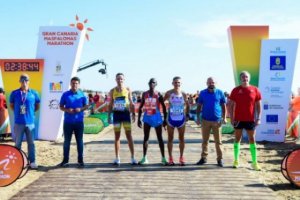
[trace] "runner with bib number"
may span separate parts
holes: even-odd
[[[110,90],[110,94],[111,102],[110,100],[108,116],[109,123],[111,123],[111,114],[113,114],[113,121],[115,137],[115,151],[116,157],[112,164],[119,166],[121,162],[120,161],[119,151],[120,149],[120,140],[121,128],[123,124],[131,155],[131,159],[130,163],[133,165],[138,164],[134,157],[134,146],[132,137],[131,132],[131,121],[130,114],[132,111],[132,121],[134,122],[135,120],[134,105],[132,101],[132,97],[131,92],[129,88],[124,86],[124,74],[118,73],[116,77],[117,86]]]
[[[173,82],[172,83],[174,87],[174,88],[170,90],[165,94],[164,101],[168,100],[169,102],[169,106],[167,122],[168,126],[167,125],[168,137],[168,143],[169,161],[169,165],[175,165],[172,154],[173,144],[174,132],[175,128],[177,128],[179,135],[179,145],[180,153],[179,164],[182,166],[186,165],[185,164],[185,160],[183,156],[185,144],[184,139],[185,127],[185,123],[189,118],[189,106],[186,94],[180,90],[181,82],[181,78],[177,76],[173,78]]]

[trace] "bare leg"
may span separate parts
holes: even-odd
[[[116,132],[115,130],[115,152],[116,158],[119,158],[120,144],[120,137],[121,133],[120,132]]]
[[[160,149],[162,157],[165,157],[164,148],[164,144],[162,134],[162,127],[161,125],[155,128],[157,137],[159,144]]]
[[[128,145],[130,150],[131,156],[131,158],[134,158],[134,145],[131,133],[131,130],[128,130],[126,131],[125,132],[128,143]]]
[[[180,157],[183,157],[184,150],[185,146],[184,137],[185,129],[185,125],[183,127],[179,128],[178,127],[179,139],[179,145],[180,153]]]
[[[143,149],[143,156],[145,157],[147,153],[148,146],[148,142],[150,133],[151,126],[150,126],[146,123],[144,123],[144,134]]]
[[[174,128],[168,125],[167,127],[168,137],[168,149],[169,157],[172,158],[173,158],[172,153],[173,146],[174,132]]]

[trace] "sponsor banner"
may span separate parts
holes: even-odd
[[[235,86],[239,85],[240,80],[239,75],[242,71],[248,71],[251,75],[250,85],[258,86],[259,70],[261,44],[262,39],[269,39],[269,26],[230,26],[228,29],[229,42],[230,44],[232,61],[233,65],[233,71],[235,79]]]
[[[4,144],[0,144],[0,150],[1,148],[0,155],[0,187],[8,186],[9,185],[15,182],[17,179],[22,177],[22,173],[24,169],[25,173],[26,173],[28,169],[29,168],[25,165],[29,164],[26,156],[25,153],[13,146],[8,145]]]
[[[283,142],[285,138],[285,131],[287,119],[287,114],[290,100],[291,88],[292,83],[297,50],[298,43],[298,39],[266,39],[262,41],[261,57],[260,66],[259,88],[262,94],[262,110],[261,125],[257,127],[257,135],[256,137],[257,141],[264,141]]]
[[[40,27],[39,34],[39,38],[36,57],[45,59],[45,71],[43,81],[43,96],[41,100],[41,113],[40,120],[42,125],[39,130],[40,136],[39,138],[45,140],[55,140],[62,136],[62,122],[63,112],[59,108],[59,102],[63,92],[69,90],[70,81],[71,77],[75,76],[78,68],[84,40],[85,30],[81,31],[73,27],[59,26],[57,27],[52,26],[48,27]]]
[[[12,128],[14,124],[14,116],[12,111],[9,105],[9,98],[12,91],[20,88],[20,84],[19,79],[21,74],[25,73],[29,75],[30,81],[29,88],[36,90],[40,98],[42,97],[42,82],[44,67],[44,59],[0,59],[0,63],[2,76],[3,84],[5,90],[5,94],[8,107],[9,117],[11,126]],[[38,134],[39,123],[40,109],[35,114],[35,132],[34,139],[37,139],[39,137]],[[12,135],[14,139],[13,127],[12,129]]]

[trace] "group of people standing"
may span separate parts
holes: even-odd
[[[185,126],[186,122],[189,118],[189,104],[187,95],[181,89],[181,78],[178,76],[174,77],[172,82],[173,88],[166,92],[164,96],[155,89],[157,82],[155,78],[151,78],[148,83],[149,89],[142,94],[141,102],[138,113],[137,126],[144,129],[143,154],[142,159],[138,162],[134,156],[134,144],[131,132],[132,130],[131,125],[136,119],[134,105],[130,88],[126,87],[124,83],[125,79],[124,74],[118,73],[116,77],[117,86],[110,90],[110,101],[108,111],[108,119],[110,123],[113,123],[115,136],[115,157],[113,164],[117,166],[121,164],[120,153],[120,145],[121,127],[124,128],[131,156],[130,164],[134,165],[138,164],[143,165],[149,162],[147,156],[148,143],[151,127],[155,128],[161,154],[161,161],[162,165],[175,165],[175,161],[173,155],[173,151],[174,130],[178,129],[179,147],[180,153],[178,161],[179,165],[184,166],[185,164],[184,154],[185,144]],[[240,75],[241,85],[233,89],[229,97],[230,103],[229,110],[231,122],[235,130],[234,155],[234,159],[233,168],[239,168],[239,162],[240,144],[243,130],[244,128],[248,135],[252,160],[252,165],[255,170],[260,170],[257,160],[255,138],[255,127],[260,124],[261,106],[261,95],[258,88],[249,84],[250,78],[250,74],[246,71],[242,71]],[[216,88],[216,81],[212,76],[207,79],[207,88],[201,91],[197,100],[197,124],[201,123],[202,133],[202,151],[198,165],[202,165],[207,163],[209,136],[213,133],[217,155],[217,165],[223,168],[221,124],[226,122],[226,98],[221,90]],[[60,102],[60,108],[64,113],[64,124],[63,128],[64,134],[63,159],[59,166],[64,167],[68,165],[69,161],[69,152],[73,132],[77,141],[78,161],[79,168],[84,166],[83,153],[83,130],[84,126],[83,121],[84,115],[83,111],[89,108],[88,100],[80,89],[79,91],[80,81],[79,77],[73,77],[70,82],[71,89],[63,93]],[[23,74],[20,78],[21,87],[13,92],[10,97],[10,106],[14,112],[15,118],[15,125],[14,129],[16,136],[16,146],[21,149],[21,143],[25,132],[28,145],[29,159],[31,168],[37,168],[35,161],[35,151],[32,131],[34,127],[34,113],[39,107],[40,100],[36,92],[29,88],[29,75]],[[167,145],[169,158],[166,159],[162,134],[162,128],[166,128],[168,133]],[[165,102],[168,101],[169,105],[167,110]],[[200,123],[200,111],[202,114],[202,119]]]
[[[112,164],[119,166],[121,163],[119,152],[120,148],[120,139],[121,127],[124,127],[131,155],[131,165],[139,164],[143,165],[148,163],[147,153],[149,136],[151,127],[155,128],[161,154],[161,163],[164,165],[175,165],[174,159],[172,151],[173,147],[174,131],[178,130],[179,147],[180,153],[178,162],[181,167],[185,165],[184,153],[185,143],[184,138],[186,121],[189,119],[189,105],[187,95],[181,89],[181,78],[177,76],[173,78],[172,85],[174,87],[163,96],[155,89],[157,82],[153,77],[148,81],[149,89],[143,93],[138,113],[138,118],[137,122],[138,126],[144,130],[143,152],[143,157],[138,163],[134,156],[134,147],[131,132],[131,122],[135,122],[135,117],[134,106],[131,96],[131,90],[124,85],[125,75],[119,72],[116,76],[117,86],[110,91],[111,99],[109,106],[108,119],[111,119],[110,115],[113,115],[113,121],[115,136],[115,159]],[[248,135],[252,160],[252,165],[253,169],[259,171],[260,167],[257,161],[257,151],[255,141],[255,127],[260,124],[261,108],[261,95],[258,88],[249,84],[250,79],[250,75],[247,71],[243,71],[240,75],[241,85],[233,89],[229,97],[229,107],[230,119],[235,131],[234,154],[234,160],[233,167],[238,169],[239,165],[240,144],[243,130],[244,128]],[[200,159],[196,164],[201,165],[207,163],[209,136],[213,132],[217,155],[217,166],[224,167],[222,152],[222,137],[221,128],[222,124],[227,122],[226,115],[227,111],[226,106],[226,98],[221,90],[216,88],[216,83],[213,77],[207,78],[207,88],[201,91],[197,100],[197,124],[201,123],[202,133],[202,151]],[[169,157],[168,162],[165,156],[164,149],[164,144],[162,136],[162,127],[167,128],[168,136],[168,140],[167,145]],[[169,102],[168,111],[165,105],[165,101]],[[202,119],[200,123],[200,113],[202,113]],[[144,109],[143,120],[141,118]],[[162,109],[163,113],[160,113]]]

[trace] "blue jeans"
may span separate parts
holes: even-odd
[[[28,158],[30,162],[31,163],[35,162],[35,151],[34,138],[33,140],[35,129],[34,124],[30,125],[20,124],[14,124],[15,143],[15,146],[19,149],[21,149],[22,143],[24,137],[24,133],[25,133],[27,142],[28,152]]]
[[[83,122],[71,123],[64,122],[63,128],[64,132],[64,137],[63,154],[64,158],[63,159],[64,162],[69,162],[69,157],[70,145],[72,137],[73,132],[74,132],[77,145],[78,158],[78,162],[83,162],[83,134],[84,126]]]

